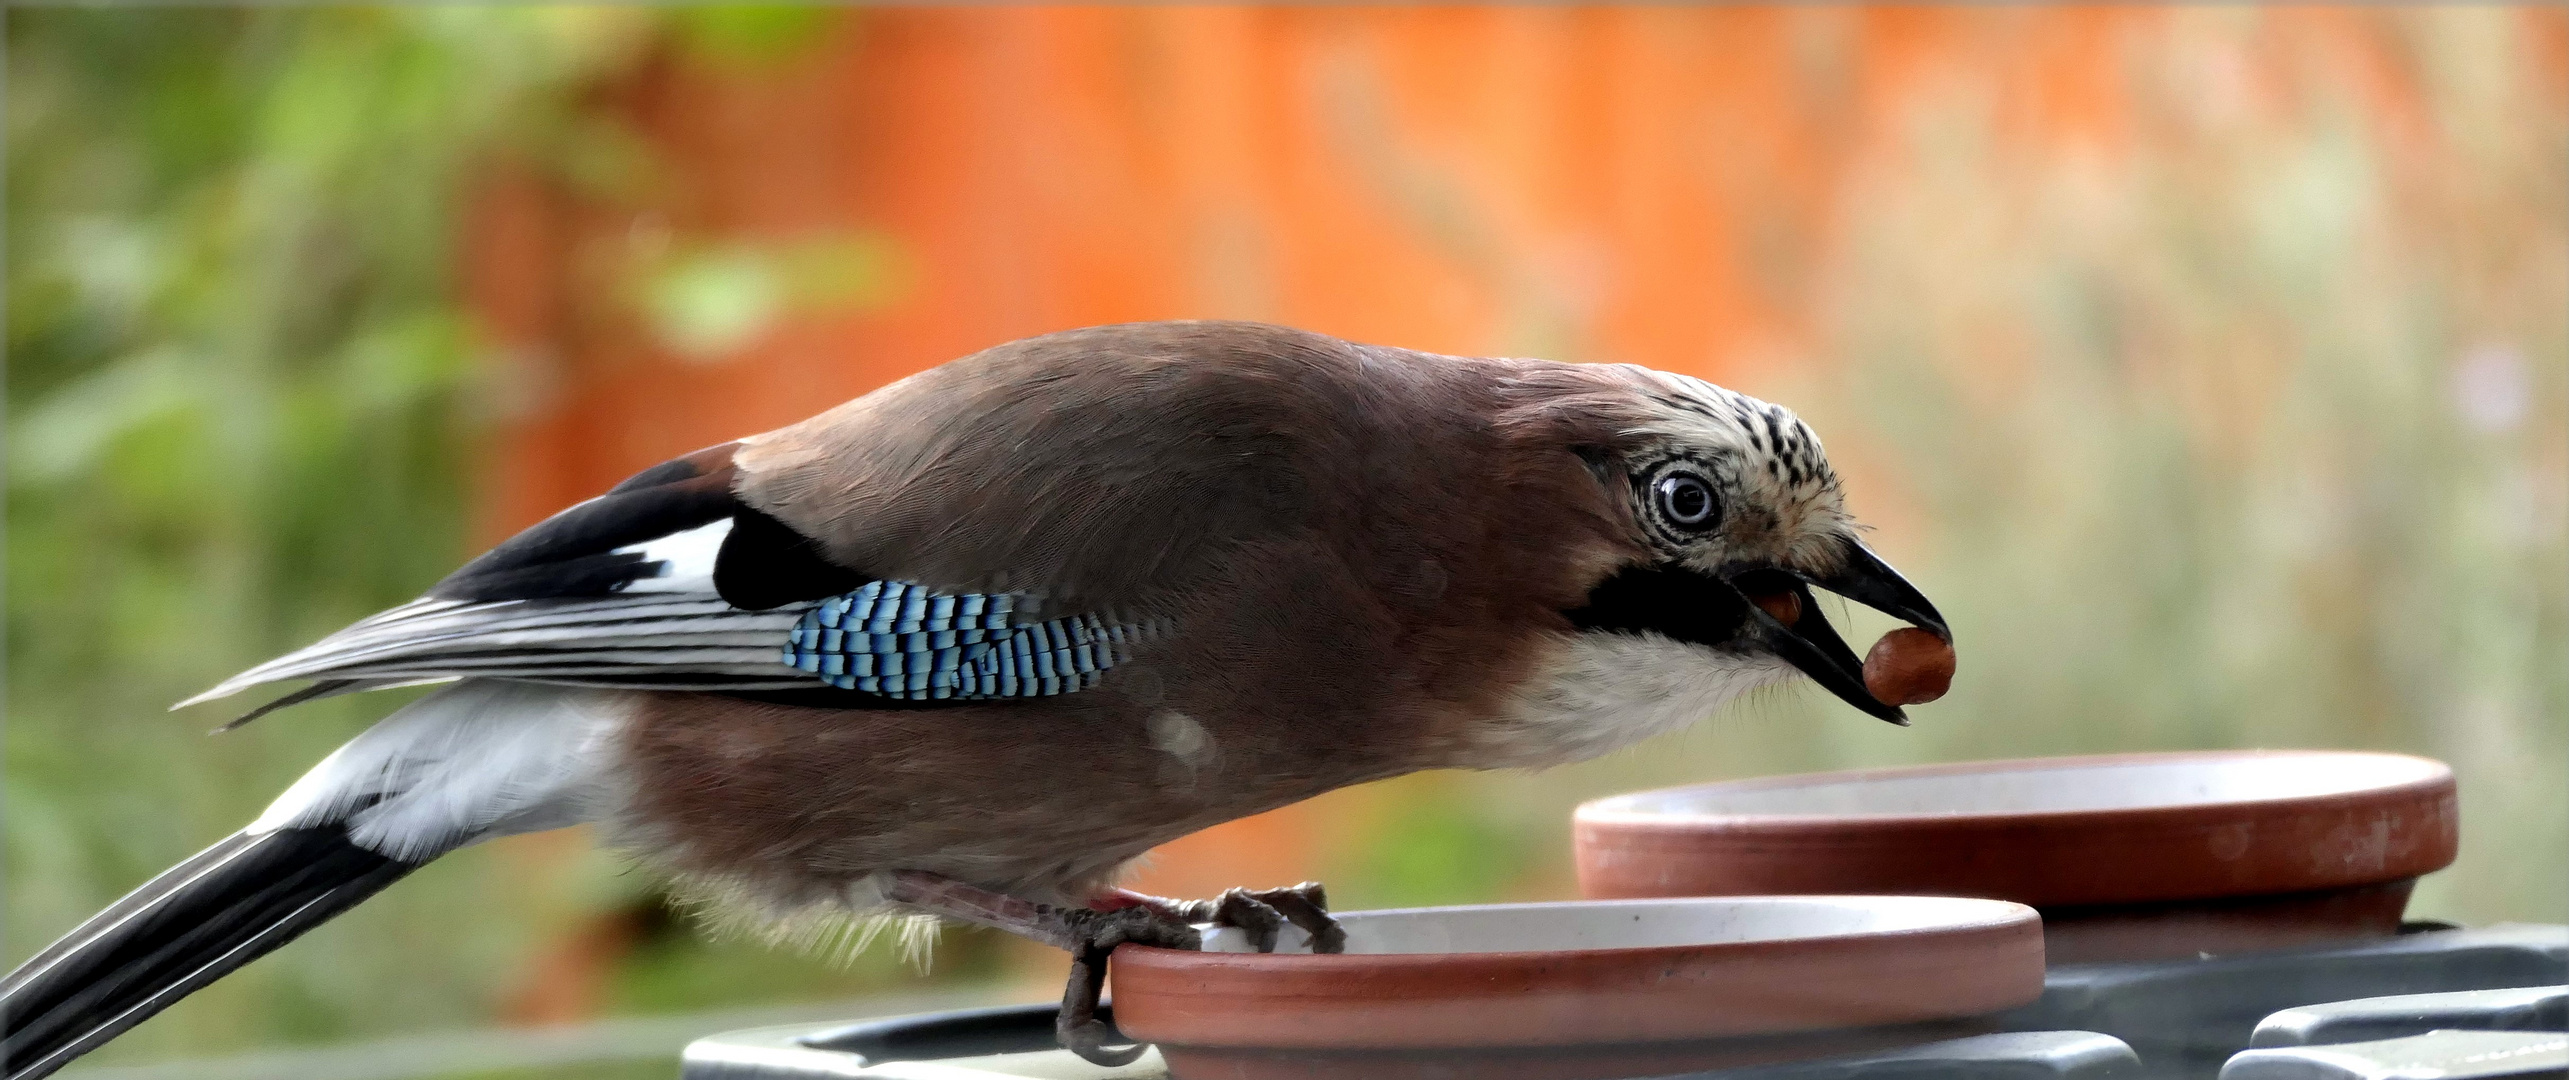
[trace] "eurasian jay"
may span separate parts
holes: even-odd
[[[1290,922],[1325,952],[1337,939],[1316,885],[1181,903],[1115,891],[1118,872],[1156,844],[1337,788],[1424,769],[1546,766],[1590,758],[1696,721],[1746,691],[1800,674],[1871,716],[1903,724],[1810,598],[1815,585],[1951,638],[1935,607],[1860,542],[1818,438],[1789,411],[1691,378],[1631,366],[1438,356],[1252,323],[1190,322],[1097,327],[1014,342],[920,373],[796,424],[664,462],[505,541],[409,602],[221,683],[194,702],[285,679],[312,682],[258,710],[379,687],[445,682],[328,755],[245,828],[147,883],[0,981],[8,1078],[37,1078],[449,851],[494,837],[587,823],[645,862],[779,920],[819,911],[926,914],[1000,927],[1071,950],[1075,959],[1060,1028],[1066,1046],[1113,1061],[1094,1011],[1108,953],[1119,941],[1195,947],[1198,921],[1239,925],[1264,947]]]

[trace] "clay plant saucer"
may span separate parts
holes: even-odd
[[[1756,779],[1622,795],[1585,804],[1574,815],[1574,831],[1582,893],[1595,898],[1885,892],[2001,898],[2043,910],[2053,962],[2148,959],[2232,952],[2395,934],[2414,878],[2451,863],[2459,840],[2456,789],[2450,768],[2434,760],[2395,754],[2333,751],[2223,751],[2013,760]]]
[[[1554,1080],[1657,1074],[1843,1053],[1973,1033],[1972,1019],[2033,1000],[2042,991],[2043,941],[2032,909],[1998,901],[1925,897],[1764,897],[1477,906],[1342,913],[1348,949],[1336,955],[1247,952],[1231,930],[1209,934],[1204,953],[1124,946],[1112,958],[1116,1023],[1131,1038],[1157,1044],[1175,1077],[1239,1079],[1482,1077]]]

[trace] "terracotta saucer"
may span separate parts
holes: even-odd
[[[1123,946],[1112,961],[1116,1023],[1129,1037],[1158,1044],[1175,1077],[1270,1078],[1484,1076],[1556,1080],[1651,1074],[1842,1053],[1969,1033],[1969,1019],[2034,1000],[2042,990],[2043,946],[2037,914],[2020,904],[1955,898],[1833,896],[1720,898],[1504,905],[1343,913],[1346,953],[1214,951],[1246,948],[1232,931],[1210,934],[1205,953]]]
[[[2458,843],[2457,791],[2449,768],[2434,760],[2395,754],[2330,751],[2226,751],[2014,760],[1756,779],[1631,794],[1585,803],[1574,816],[1581,889],[1594,898],[1845,892],[1982,896],[2034,905],[2044,911],[2053,961],[2136,959],[2226,952],[2395,934],[2414,878],[2451,863]]]

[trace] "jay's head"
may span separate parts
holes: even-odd
[[[1577,561],[1585,598],[1565,613],[1573,630],[1563,676],[1535,690],[1549,712],[1578,713],[1578,697],[1611,697],[1620,709],[1660,700],[1680,709],[1708,706],[1799,672],[1858,710],[1898,725],[1907,723],[1899,704],[1879,700],[1867,689],[1863,663],[1832,628],[1816,602],[1814,588],[1884,611],[1950,642],[1950,630],[1931,602],[1862,543],[1819,439],[1791,411],[1685,376],[1622,365],[1548,365],[1523,372],[1514,423],[1572,444],[1605,494],[1592,528],[1604,534],[1592,557]],[[1621,681],[1637,684],[1629,691],[1602,695],[1597,687]]]

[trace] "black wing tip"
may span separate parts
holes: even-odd
[[[203,986],[276,948],[388,886],[418,866],[359,847],[339,826],[235,834],[144,884],[0,980],[0,1061],[6,1061],[6,1080],[33,1080],[56,1070]]]

